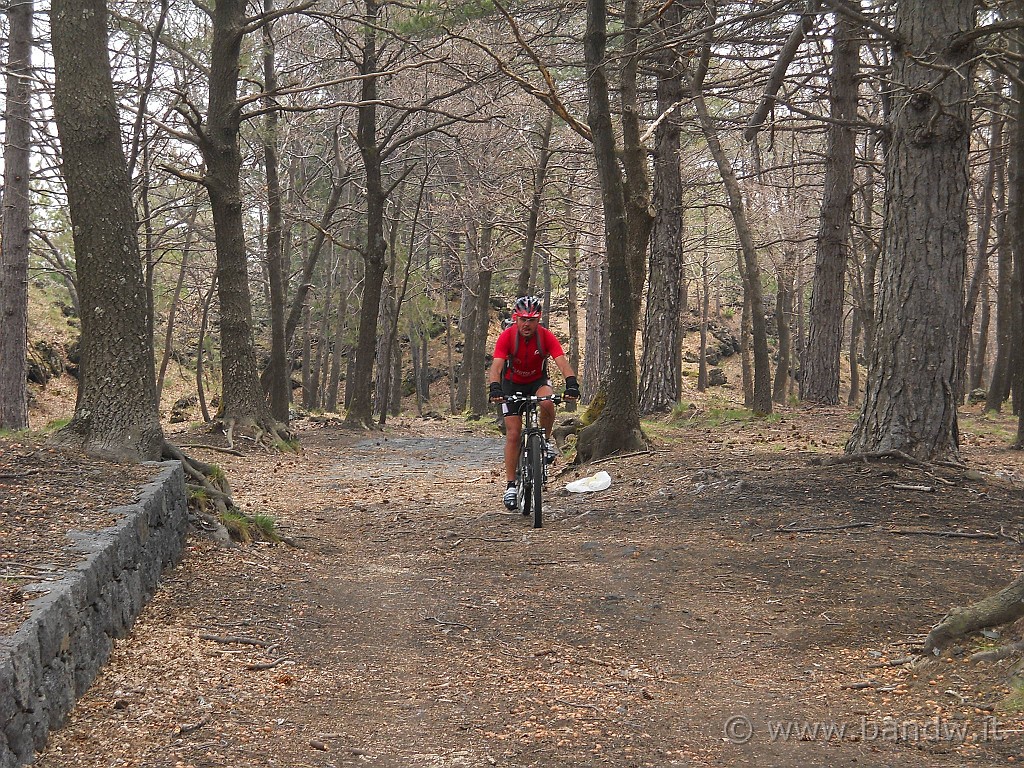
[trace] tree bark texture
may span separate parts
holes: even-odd
[[[54,112],[62,148],[62,164],[69,200],[82,312],[81,358],[78,401],[72,421],[56,435],[56,441],[82,446],[86,452],[118,460],[159,460],[164,442],[156,405],[153,345],[146,325],[147,303],[129,181],[108,57],[107,17],[105,0],[54,0],[50,11],[55,77]]]
[[[27,371],[28,278],[30,211],[31,100],[33,29],[33,1],[9,3],[7,10],[9,37],[6,86],[2,233],[0,237],[0,368],[0,429],[20,430],[28,428]]]
[[[583,368],[581,380],[582,397],[583,403],[590,403],[597,395],[600,385],[601,372],[607,367],[608,351],[607,333],[610,322],[610,305],[607,263],[603,250],[594,237],[590,239],[591,244],[587,274],[587,291],[585,351],[583,357]],[[595,228],[603,227],[603,214],[598,221],[594,221],[590,224]],[[588,210],[598,211],[597,205],[591,205]]]
[[[1018,449],[1024,448],[1024,370],[1024,297],[1024,225],[1024,212],[1021,208],[1024,203],[1024,100],[1024,87],[1020,79],[1024,72],[1024,61],[1018,60],[1017,76],[1012,84],[1015,98],[1015,119],[1012,131],[1012,158],[1009,195],[1010,205],[1009,223],[1013,248],[1013,278],[1011,331],[1015,342],[1012,349],[1011,364],[1013,382],[1014,406],[1018,417],[1017,434],[1014,447]],[[1014,9],[1018,21],[1024,20],[1024,0],[1015,0]],[[1016,47],[1016,54],[1024,53],[1024,43],[1018,40]]]
[[[205,185],[209,194],[214,223],[220,314],[222,389],[220,414],[228,426],[265,428],[270,425],[270,414],[258,379],[252,328],[252,309],[244,228],[242,195],[240,179],[242,159],[239,143],[241,107],[238,101],[238,86],[241,46],[244,33],[246,2],[242,0],[218,0],[213,9],[213,27],[207,120],[199,142],[206,165]]]
[[[670,410],[680,397],[682,366],[682,331],[681,324],[684,265],[682,245],[683,228],[682,179],[680,167],[680,122],[678,110],[684,94],[683,77],[675,48],[668,45],[662,49],[657,62],[657,104],[659,116],[665,115],[655,131],[653,199],[655,214],[651,238],[649,282],[644,323],[640,376],[640,413]],[[677,3],[666,11],[662,24],[674,25],[683,12]]]
[[[802,400],[834,406],[838,403],[842,338],[845,269],[849,256],[856,136],[852,125],[857,115],[859,60],[861,31],[855,21],[839,13],[836,19],[830,89],[830,112],[833,122],[829,124],[823,197],[816,243],[816,257],[808,324],[808,339],[800,381]]]
[[[602,198],[612,317],[609,332],[609,363],[601,382],[607,403],[597,420],[582,431],[579,437],[578,456],[583,462],[619,451],[628,451],[646,447],[646,440],[641,430],[635,350],[641,298],[645,275],[646,251],[652,220],[646,167],[647,157],[640,138],[637,92],[637,26],[640,10],[638,0],[626,0],[623,11],[622,60],[619,89],[622,136],[622,152],[618,154],[609,93],[607,46],[607,8],[604,0],[587,0],[587,27],[583,42],[587,73],[588,117]]]
[[[167,367],[173,352],[174,332],[178,307],[183,290],[193,241],[196,231],[196,218],[198,214],[198,206],[193,203],[190,207],[186,222],[186,231],[184,243],[181,250],[181,261],[177,280],[168,311],[162,355],[156,378],[156,399],[159,407]]]
[[[366,181],[366,240],[363,252],[365,267],[357,346],[355,352],[355,365],[347,385],[351,397],[345,424],[368,427],[372,425],[372,383],[379,310],[386,269],[387,244],[384,235],[384,218],[385,194],[382,178],[382,161],[376,133],[377,107],[377,18],[380,8],[375,0],[367,0],[364,13],[365,23],[363,55],[360,71],[362,76],[361,97],[357,121],[357,141],[364,166]]]
[[[1003,156],[1002,149],[1003,116],[997,113],[993,119],[987,167],[981,193],[981,202],[977,205],[978,217],[976,238],[975,261],[966,293],[965,305],[958,343],[959,364],[957,382],[957,402],[961,404],[965,400],[967,381],[967,367],[971,345],[971,336],[982,286],[988,275],[988,257],[994,202],[996,168],[1002,161]]]
[[[349,264],[351,256],[347,253],[341,260],[337,267],[339,273],[338,286],[338,305],[335,322],[333,348],[331,360],[331,366],[325,406],[327,411],[332,413],[337,411],[338,393],[341,374],[341,362],[347,328],[349,280],[350,270]]]
[[[890,140],[886,160],[885,234],[880,294],[878,298],[876,341],[870,361],[864,408],[846,449],[852,453],[898,450],[923,460],[958,459],[956,385],[967,235],[968,156],[970,132],[970,49],[950,48],[950,41],[973,28],[973,3],[969,0],[901,0],[895,13],[895,33],[903,43],[893,50],[893,106],[888,123]]]
[[[282,256],[284,221],[277,146],[279,118],[277,110],[272,108],[265,114],[263,144],[268,207],[266,238],[266,265],[270,297],[269,306],[271,339],[267,383],[271,415],[277,422],[288,424],[291,393],[289,378],[285,317],[286,287]],[[270,94],[278,88],[275,58],[275,46],[272,23],[267,23],[263,29],[263,61],[265,90]],[[274,0],[264,0],[264,13],[273,13]],[[268,106],[272,105],[273,96],[267,96]]]
[[[749,302],[751,327],[751,343],[753,358],[753,380],[750,406],[756,415],[766,415],[772,413],[772,384],[760,268],[754,239],[747,220],[742,192],[731,162],[722,146],[703,97],[703,74],[706,70],[709,45],[705,45],[699,70],[702,74],[694,79],[692,93],[701,128],[723,182],[741,250],[745,302]]]
[[[1024,575],[997,593],[990,595],[971,605],[954,609],[938,624],[931,629],[925,641],[924,650],[928,652],[944,648],[957,639],[978,630],[1012,622],[1024,615]]]
[[[548,167],[552,155],[550,144],[553,126],[553,116],[549,109],[541,134],[541,142],[538,151],[538,161],[534,176],[534,185],[528,216],[525,238],[523,258],[517,282],[517,296],[527,295],[531,290],[534,262],[543,198],[543,193]],[[550,300],[550,296],[545,296],[545,300]]]
[[[778,343],[778,359],[773,386],[773,403],[785,405],[792,369],[791,365],[793,350],[791,327],[793,310],[797,256],[796,249],[791,246],[784,246],[784,261],[777,273],[777,289],[775,315]]]
[[[486,349],[491,285],[493,273],[487,266],[492,263],[491,252],[494,224],[488,217],[481,225],[479,237],[471,247],[473,265],[474,287],[471,297],[472,301],[468,327],[464,328],[465,338],[463,357],[463,366],[460,376],[460,385],[463,378],[467,383],[469,409],[474,416],[484,416],[488,410],[488,395],[486,387]]]

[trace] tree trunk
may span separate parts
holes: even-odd
[[[288,364],[288,344],[285,325],[286,283],[283,261],[283,241],[284,221],[277,146],[279,114],[273,107],[274,97],[268,95],[266,99],[268,109],[264,121],[263,144],[268,203],[268,212],[266,236],[266,265],[269,287],[269,307],[271,340],[266,387],[269,397],[271,415],[277,422],[288,424],[291,394]],[[269,95],[277,90],[277,82],[275,55],[275,44],[272,25],[268,23],[263,28],[263,58],[265,90]],[[264,13],[271,14],[274,8],[274,0],[264,0]]]
[[[751,304],[749,295],[744,290],[743,302],[741,316],[740,347],[742,386],[744,397],[744,406],[752,409],[754,401],[754,367],[752,351],[753,345],[752,341],[753,335],[752,329]]]
[[[212,421],[205,395],[204,379],[205,371],[204,356],[211,305],[216,291],[216,277],[215,275],[203,300],[200,326],[198,334],[196,360],[196,379],[197,395],[204,423],[208,423]]]
[[[793,311],[794,277],[797,258],[795,247],[786,245],[784,255],[784,262],[777,275],[777,290],[775,314],[778,342],[778,362],[775,375],[772,398],[774,403],[784,405],[786,401],[788,386],[790,378],[792,355],[792,344],[791,323]]]
[[[592,249],[588,266],[585,352],[583,358],[582,397],[583,403],[590,403],[596,396],[600,386],[601,372],[607,368],[608,354],[607,330],[609,325],[610,303],[606,264],[604,254]]]
[[[859,402],[860,394],[860,374],[858,358],[858,349],[862,328],[861,311],[855,307],[852,312],[851,333],[849,351],[850,379],[850,390],[848,395],[847,404],[852,406]]]
[[[877,314],[877,336],[869,367],[865,404],[846,451],[854,453],[898,450],[923,460],[959,458],[955,388],[958,365],[957,341],[962,313],[967,225],[968,155],[970,131],[970,47],[951,47],[950,41],[973,28],[973,3],[968,0],[902,0],[895,10],[895,33],[913,56],[896,46],[893,57],[894,107],[889,118],[890,142],[886,156],[885,253]],[[951,70],[940,75],[934,64]]]
[[[324,392],[327,375],[327,359],[329,347],[330,325],[334,287],[333,281],[334,271],[331,264],[327,269],[326,283],[324,291],[324,298],[317,341],[317,349],[311,384],[313,396],[313,408],[322,408],[325,401]]]
[[[52,46],[55,69],[54,113],[62,148],[63,167],[71,218],[82,313],[81,355],[78,402],[71,422],[54,437],[58,442],[80,446],[88,453],[118,460],[141,461],[161,458],[163,436],[156,404],[152,337],[147,333],[145,288],[128,177],[108,56],[107,12],[104,0],[53,0],[50,12]]]
[[[711,285],[709,265],[709,255],[707,249],[707,230],[705,217],[705,247],[701,267],[701,310],[699,335],[700,343],[698,366],[698,373],[697,390],[702,392],[707,389],[709,375],[707,361],[707,349],[710,306],[710,291]]]
[[[570,240],[568,245],[567,264],[567,318],[569,335],[567,354],[569,362],[574,371],[579,372],[580,352],[579,323],[578,276],[579,254],[579,230],[574,227],[569,235]],[[575,411],[577,407],[577,402],[571,400],[563,402],[563,410],[570,412]],[[566,198],[565,205],[566,221],[572,221],[572,202]]]
[[[859,60],[861,30],[858,24],[843,14],[837,14],[830,85],[830,112],[832,120],[828,130],[828,146],[825,162],[824,193],[816,242],[816,259],[809,316],[808,341],[803,360],[800,382],[802,399],[813,403],[838,404],[842,339],[844,292],[844,275],[849,253],[856,137],[852,124],[857,118]]]
[[[996,183],[997,197],[1001,204],[996,220],[996,308],[995,353],[984,411],[1001,412],[1002,404],[1009,394],[1009,356],[1011,321],[1011,298],[1013,258],[1008,209],[1006,205],[1007,192],[1006,173],[1001,164],[997,169]]]
[[[394,272],[390,271],[383,287],[378,322],[379,330],[375,359],[377,374],[374,395],[374,408],[381,418],[380,424],[385,423],[390,402],[391,380],[391,372],[393,357],[393,349],[392,328],[397,326],[398,320],[397,287],[394,283],[395,277]]]
[[[646,263],[646,251],[652,220],[650,197],[646,172],[647,156],[640,138],[639,112],[637,97],[639,0],[626,0],[623,10],[622,31],[622,64],[620,76],[621,156],[618,151],[609,95],[610,87],[607,75],[607,10],[605,0],[587,0],[587,28],[583,39],[587,75],[588,117],[601,192],[605,223],[605,241],[613,322],[609,331],[609,363],[601,382],[607,402],[597,419],[580,433],[577,448],[579,460],[583,462],[611,454],[646,448],[646,440],[641,430],[635,349]]]
[[[214,224],[220,311],[222,389],[220,413],[231,434],[236,427],[252,427],[261,435],[263,430],[274,432],[274,426],[258,379],[252,329],[253,319],[244,226],[243,203],[240,179],[242,160],[239,142],[241,109],[237,99],[241,46],[247,20],[245,0],[221,0],[214,5],[209,100],[206,124],[198,142],[206,164],[205,185],[209,193]]]
[[[653,202],[656,213],[652,228],[649,279],[643,337],[644,341],[640,369],[640,410],[643,414],[670,410],[681,397],[682,335],[681,323],[683,276],[685,271],[682,246],[683,228],[682,177],[680,167],[680,122],[678,110],[684,94],[683,76],[679,68],[679,53],[674,47],[664,47],[657,60],[657,105],[659,117],[664,116],[655,131]],[[684,11],[678,3],[668,9],[659,23],[669,28],[678,23]]]
[[[365,267],[357,346],[355,352],[355,365],[348,385],[351,389],[351,398],[345,424],[352,426],[371,427],[373,412],[371,393],[379,310],[386,268],[386,254],[387,246],[384,236],[384,218],[385,192],[383,187],[381,155],[376,136],[377,104],[377,18],[380,10],[376,0],[366,0],[363,57],[361,64],[361,101],[358,108],[357,139],[366,177],[366,238],[363,255]]]
[[[185,239],[181,252],[181,262],[175,288],[168,312],[164,341],[164,346],[156,382],[156,399],[159,408],[166,371],[173,349],[173,338],[177,311],[184,285],[193,239],[195,235],[195,225],[199,207],[193,203],[189,210]]]
[[[336,316],[332,359],[330,376],[327,389],[326,410],[333,413],[337,411],[338,393],[341,370],[341,361],[347,326],[349,279],[350,271],[348,263],[351,256],[347,255],[339,266],[340,275],[338,281],[338,307]]]
[[[1003,590],[969,606],[954,609],[938,624],[932,628],[926,639],[924,647],[925,652],[930,652],[944,648],[957,639],[978,630],[1008,623],[1019,619],[1024,613],[1024,576],[1020,576]]]
[[[987,263],[986,258],[986,268],[982,280],[981,313],[974,343],[971,350],[968,390],[969,392],[983,387],[987,350],[988,337],[990,330],[990,294]]]
[[[489,308],[493,271],[487,267],[492,263],[492,247],[494,224],[492,219],[489,215],[482,225],[476,265],[477,279],[476,303],[474,317],[477,328],[473,335],[472,348],[469,352],[469,404],[471,413],[476,416],[486,416],[489,405],[485,374],[486,370],[486,354],[489,323]]]
[[[704,76],[710,51],[709,45],[705,45],[698,70],[700,74],[693,79],[692,93],[701,128],[717,166],[727,194],[729,208],[740,244],[743,263],[743,280],[745,301],[749,301],[751,326],[753,361],[753,389],[750,407],[756,415],[769,415],[772,411],[772,386],[765,315],[763,302],[760,269],[752,233],[747,221],[742,193],[732,165],[721,144],[707,109],[702,93]]]
[[[474,363],[470,359],[471,349],[474,345],[474,338],[477,331],[476,303],[478,271],[478,265],[475,222],[470,222],[464,246],[464,256],[462,262],[462,285],[459,324],[459,329],[462,336],[462,357],[458,366],[455,405],[456,412],[465,412],[468,403],[470,382],[477,372],[471,367]]]
[[[21,430],[29,427],[27,392],[27,327],[30,206],[29,188],[31,146],[31,85],[33,77],[31,62],[33,42],[33,0],[25,0],[7,5],[9,32],[6,91],[2,233],[0,237],[0,362],[0,429]]]
[[[539,221],[542,205],[543,191],[548,167],[551,156],[550,143],[553,125],[553,113],[548,109],[542,130],[537,165],[534,175],[534,186],[528,216],[525,238],[523,258],[517,284],[517,296],[527,295],[530,291],[533,263],[539,227]],[[550,301],[550,296],[544,297]]]
[[[1024,61],[1018,60],[1017,76],[1013,84],[1015,111],[1012,139],[1013,168],[1015,172],[1011,177],[1009,226],[1012,235],[1014,270],[1013,313],[1014,322],[1012,326],[1013,337],[1015,342],[1012,360],[1014,403],[1018,418],[1017,435],[1013,447],[1017,449],[1024,448],[1024,368],[1024,316],[1024,227],[1024,212],[1021,208],[1024,203],[1024,86],[1021,81],[1024,71]],[[1014,4],[1017,20],[1024,21],[1024,0],[1018,0]],[[1015,52],[1019,55],[1024,52],[1024,43],[1017,41]]]
[[[1003,119],[1001,114],[995,114],[993,123],[987,168],[978,209],[975,263],[967,289],[963,318],[958,341],[959,366],[957,374],[957,404],[964,402],[971,337],[982,283],[986,278],[990,235],[994,202],[995,180],[996,166],[1003,161],[1001,152]]]

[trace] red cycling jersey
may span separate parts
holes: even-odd
[[[495,345],[494,357],[504,359],[510,362],[506,376],[514,383],[519,384],[533,383],[544,375],[544,363],[548,357],[556,358],[564,354],[561,344],[555,335],[543,326],[538,326],[536,334],[529,338],[520,336],[517,350],[516,343],[517,326],[511,326],[500,334]],[[543,336],[542,344],[543,354],[538,346],[538,334]]]

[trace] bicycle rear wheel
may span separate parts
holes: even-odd
[[[543,480],[544,444],[541,434],[535,433],[530,436],[527,450],[529,474],[531,478],[531,486],[529,494],[532,498],[533,528],[542,528],[542,496]]]

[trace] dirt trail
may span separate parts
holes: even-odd
[[[852,519],[895,520],[885,509],[891,480],[855,468],[809,469],[803,458],[688,445],[608,466],[616,484],[595,496],[558,493],[567,478],[554,482],[544,530],[500,508],[499,438],[469,432],[453,435],[449,425],[393,429],[385,439],[319,429],[303,434],[304,457],[225,461],[240,501],[278,516],[304,549],[261,546],[221,551],[198,538],[95,686],[37,764],[45,768],[72,766],[621,766],[939,766],[990,765],[1020,754],[1019,720],[978,710],[941,691],[949,689],[969,703],[1003,696],[995,684],[982,691],[952,663],[917,670],[872,665],[904,653],[909,630],[925,630],[941,607],[1006,578],[1006,541],[912,540],[860,529],[825,536],[777,534],[776,527],[800,519],[836,525]],[[946,524],[975,502],[974,525],[1012,523],[1020,493],[989,488],[982,500],[946,487],[926,500],[927,513],[904,502],[900,514],[913,523]],[[818,727],[822,731],[771,735],[769,728]]]

